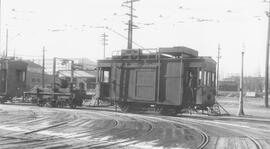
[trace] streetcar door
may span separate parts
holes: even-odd
[[[0,93],[2,94],[6,92],[6,70],[5,69],[1,69],[0,67]]]
[[[196,90],[197,94],[196,104],[203,105],[205,105],[204,106],[213,104],[214,100],[215,92],[215,73],[212,72],[207,70],[200,69],[199,72],[198,84],[197,91]]]
[[[108,99],[109,95],[110,81],[109,83],[110,77],[110,68],[108,67],[102,67],[98,69],[97,76],[97,84],[96,89],[97,97],[98,97],[103,100]]]
[[[183,91],[184,91],[183,87],[184,75],[183,66],[184,66],[182,62],[163,62],[160,69],[160,75],[158,79],[160,80],[159,85],[159,97],[158,101],[161,103],[171,105],[176,105],[178,106],[183,104]]]
[[[207,81],[206,78],[207,78],[206,75],[205,71],[204,71],[200,68],[199,67],[198,76],[198,84],[196,94],[197,92],[196,99],[196,104],[202,104],[203,102],[203,94],[205,85]]]
[[[185,68],[184,75],[185,75],[184,78],[185,78],[184,81],[184,95],[183,102],[187,105],[194,105],[196,102],[196,98],[197,98],[196,94],[197,84],[198,84],[197,79],[198,77],[197,68]]]

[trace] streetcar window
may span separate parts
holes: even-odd
[[[201,78],[202,76],[201,83],[202,87],[204,84],[204,71],[202,69],[201,74]]]
[[[6,70],[0,70],[0,76],[1,80],[0,81],[3,82],[5,81],[6,77]]]
[[[203,82],[204,80],[204,85],[207,85],[207,73],[208,72],[204,71],[204,77]]]
[[[211,73],[209,72],[207,72],[208,76],[207,81],[208,86],[211,86]]]
[[[212,84],[213,88],[215,85],[215,73],[212,73],[212,82],[213,86]]]
[[[104,78],[103,82],[108,83],[109,81],[109,71],[104,71]]]
[[[25,80],[25,71],[23,70],[16,70],[16,75],[17,81],[21,81],[24,82]]]
[[[190,80],[189,76],[189,72],[188,70],[185,74],[185,85],[188,86],[189,82],[189,78]]]
[[[197,84],[202,85],[203,85],[202,78],[203,80],[202,75],[202,70],[199,70],[199,75],[198,79],[199,83]]]
[[[98,76],[99,74],[99,80],[100,82],[109,83],[109,81],[110,71],[108,70],[100,70]]]

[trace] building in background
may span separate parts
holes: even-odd
[[[238,91],[238,83],[236,81],[232,80],[222,80],[224,81],[219,81],[219,88],[218,86],[219,91]]]
[[[69,60],[73,60],[75,64],[77,64],[81,65],[83,70],[94,70],[96,67],[96,62],[91,60],[87,58],[68,58]],[[53,58],[49,58],[45,59],[45,65],[46,71],[48,74],[52,74],[53,72]],[[70,65],[63,65],[61,61],[57,61],[56,64],[56,71],[61,70],[66,70],[70,69]],[[32,60],[31,61],[37,64],[42,65],[42,59],[34,59]]]
[[[246,76],[248,77],[244,77],[244,87],[243,87],[245,92],[256,92],[258,93],[263,92],[264,88],[264,77],[260,77]],[[225,78],[221,81],[219,81],[219,90],[222,91],[238,91],[240,82],[239,76],[232,76],[230,77]]]
[[[75,81],[77,78],[79,83],[80,81],[82,86],[83,84],[86,90],[87,90],[91,89],[95,87],[95,84],[92,83],[95,82],[95,78],[96,74],[95,75],[96,62],[91,60],[87,58],[68,58],[69,60],[73,60],[76,66],[80,66],[79,70],[76,70],[74,77],[75,77]],[[27,80],[30,87],[41,84],[42,78],[41,79],[42,73],[42,59],[36,59],[32,60],[26,60],[29,64],[29,70],[27,70],[31,73],[28,77]],[[52,78],[53,70],[53,58],[48,58],[46,59],[45,60],[45,73],[46,71],[45,80],[45,84],[52,83],[53,77]],[[62,60],[57,60],[56,63],[56,72],[61,72],[60,76],[64,77],[66,74],[66,77],[70,77],[70,71],[71,67],[69,62],[68,64],[63,64]],[[76,86],[80,84],[75,84]]]
[[[87,91],[93,91],[95,89],[96,81],[96,71],[79,70],[75,70],[74,73],[74,78],[75,86],[78,87],[79,87]],[[71,71],[69,70],[64,70],[62,71],[58,71],[59,78],[70,78],[71,76]]]
[[[26,87],[28,90],[36,86],[37,86],[41,87],[42,85],[42,66],[33,62],[28,60],[24,60],[28,65],[27,69],[26,82]],[[53,79],[53,76],[48,74],[45,72],[44,78],[44,82],[45,86],[51,84]]]

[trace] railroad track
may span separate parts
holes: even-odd
[[[214,124],[202,123],[201,121],[193,120],[189,120],[185,119],[185,123],[184,124],[181,120],[181,118],[177,120],[176,121],[174,116],[173,119],[170,117],[159,116],[151,115],[153,116],[149,116],[149,117],[157,119],[162,119],[175,124],[181,124],[182,126],[186,126],[193,129],[199,131],[202,137],[202,139],[201,144],[196,148],[200,149],[207,148],[207,146],[209,142],[210,138],[205,131],[202,130],[198,127],[195,126],[198,125],[202,126],[202,124],[205,125],[209,125],[220,128],[225,130],[232,131],[239,134],[243,134],[241,135],[249,139],[253,144],[256,149],[263,149],[262,145],[254,138],[251,136],[247,134],[243,131],[235,129],[233,129],[233,130],[223,126]],[[187,120],[190,123],[186,123]]]
[[[164,120],[151,118],[133,114],[114,113],[106,111],[94,111],[86,110],[88,111],[64,109],[53,109],[39,110],[39,108],[31,108],[35,112],[27,111],[32,118],[24,121],[19,120],[25,127],[24,129],[17,121],[11,122],[16,126],[23,129],[22,131],[12,131],[6,135],[0,132],[0,139],[2,144],[1,148],[36,148],[41,146],[48,148],[124,148],[128,147],[135,148],[151,148],[156,144],[161,147],[166,143],[166,145],[170,145],[174,143],[178,143],[176,146],[186,144],[178,140],[178,136],[184,138],[184,135],[174,136],[178,133],[173,133],[176,132],[186,131],[192,134],[196,133],[197,139],[189,141],[192,142],[204,141],[208,139],[201,139],[195,130],[189,127],[183,126],[179,123],[171,124],[173,123]],[[50,125],[38,126],[41,124],[48,121],[53,123]],[[167,141],[167,135],[170,135],[170,132],[174,132],[168,137],[174,137]],[[150,143],[157,140],[160,141],[153,144]],[[198,145],[203,146],[204,143],[199,142]],[[59,121],[56,119],[63,118]],[[19,118],[21,118],[28,115],[25,115]],[[24,110],[30,109],[28,107]],[[146,142],[145,145],[141,143]],[[33,126],[33,128],[29,130]]]
[[[143,134],[135,131],[132,129],[130,130],[126,128],[127,123],[123,123],[123,121],[130,121],[131,119],[135,121],[131,121],[135,123],[139,120],[114,113],[106,112],[105,113],[101,111],[101,112],[97,114],[102,115],[104,115],[103,116],[112,118],[116,116],[117,117],[111,120],[117,121],[118,124],[117,127],[110,128],[110,129],[103,132],[104,134],[109,133],[109,131],[118,131],[117,137],[118,136],[122,136],[120,140],[111,141],[107,141],[107,140],[95,142],[96,143],[90,142],[89,143],[82,145],[77,146],[74,148],[117,148],[121,148],[132,145],[138,143],[136,140],[139,138],[141,138],[145,137],[153,131],[154,125],[146,120],[140,119],[142,121],[136,123],[141,123],[143,120],[147,126],[142,126],[144,125],[143,123],[141,127],[147,127],[145,130]],[[133,139],[130,139],[131,134]],[[142,129],[143,128],[138,128],[138,130]]]
[[[257,149],[263,149],[262,145],[255,139],[253,137],[249,136],[247,136],[255,145]]]
[[[241,135],[249,139],[254,145],[256,149],[263,149],[262,145],[254,138],[251,136],[245,133],[245,131],[239,130],[239,128],[234,129],[230,129],[227,127],[222,126],[219,122],[218,124],[220,125],[214,124],[216,123],[206,122],[201,120],[197,120],[185,119],[186,123],[188,120],[188,122],[196,125],[200,124],[200,125],[204,124],[202,125],[207,125],[219,128],[226,130],[236,132],[234,133],[243,134]],[[225,123],[224,123],[225,125],[227,124]]]
[[[13,142],[19,145],[35,148],[39,146],[64,148],[117,148],[136,147],[140,148],[141,142],[145,141],[151,142],[151,140],[163,140],[158,135],[167,133],[161,128],[166,128],[175,131],[186,131],[195,132],[197,137],[193,140],[194,146],[191,148],[199,148],[197,149],[209,148],[209,143],[210,145],[212,140],[210,133],[207,129],[214,126],[220,132],[229,131],[242,137],[252,143],[251,148],[262,149],[262,145],[252,135],[236,129],[228,130],[230,127],[205,121],[201,119],[200,120],[183,117],[174,117],[155,115],[147,115],[119,113],[115,113],[111,111],[104,111],[100,110],[96,111],[90,110],[53,109],[48,108],[49,112],[42,113],[42,111],[32,113],[31,119],[22,120],[24,116],[19,115],[17,121],[9,121],[7,124],[19,122],[24,125],[37,125],[45,121],[55,121],[49,118],[55,119],[62,118],[62,120],[58,122],[56,121],[51,125],[44,127],[37,127],[37,129],[33,129],[25,132],[20,135],[14,136],[13,133],[4,134],[0,134],[0,145],[6,145],[8,149]],[[51,132],[51,134],[44,133],[44,131]],[[7,144],[2,141],[8,140]],[[106,125],[99,125],[106,122]],[[205,126],[210,126],[207,128],[202,128]],[[180,145],[179,147],[189,147]],[[106,119],[105,122],[101,120]],[[33,136],[39,136],[36,138]]]
[[[147,127],[145,131],[143,132],[145,133],[137,133],[132,135],[133,137],[133,139],[130,139],[121,141],[114,143],[103,144],[92,146],[90,147],[97,148],[109,148],[113,147],[118,148],[123,148],[123,147],[135,145],[137,143],[139,143],[139,141],[137,140],[145,138],[153,132],[155,125],[151,121],[144,119],[140,118],[142,119],[135,118],[137,119],[130,117],[135,122],[139,120],[145,122],[146,125],[147,123]],[[127,130],[126,132],[123,133],[127,133],[128,136],[128,132]],[[126,137],[128,138],[130,137]]]
[[[72,129],[75,131],[71,133],[66,132],[66,137],[64,136],[56,136],[52,135],[52,137],[56,137],[56,139],[49,141],[43,142],[43,145],[50,148],[88,148],[98,144],[104,144],[108,142],[104,141],[99,141],[93,138],[100,136],[101,134],[105,134],[109,131],[118,127],[121,127],[121,122],[115,119],[111,119],[107,126],[99,127],[101,128],[95,126],[96,129],[92,129],[88,130],[83,129],[79,126],[83,126],[87,125],[84,123],[90,124],[95,121],[88,120],[83,118],[84,119],[79,119],[74,122],[72,121],[67,124],[67,127],[63,128],[63,131],[68,130],[70,126],[77,125],[74,127],[78,127],[78,129]],[[101,113],[92,113],[97,116],[102,117],[108,117],[108,116]],[[105,123],[102,121],[98,121],[94,123]],[[68,142],[73,142],[72,144],[66,143]],[[64,147],[63,144],[67,144]],[[90,122],[90,123],[87,122],[91,121]],[[84,141],[84,143],[81,142]]]
[[[183,127],[183,126],[189,129],[194,130],[198,133],[199,133],[201,137],[201,141],[196,148],[198,149],[202,149],[205,148],[209,141],[209,136],[203,131],[198,128],[194,127],[178,121],[176,121],[160,118],[161,117],[151,116],[135,115],[133,115],[134,117],[142,119],[146,119],[150,120],[149,119],[161,121],[165,122],[169,122],[173,124],[175,127],[180,128],[178,127]],[[127,114],[119,113],[121,115],[125,115]]]

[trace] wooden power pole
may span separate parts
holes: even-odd
[[[135,9],[133,7],[133,3],[138,1],[140,0],[130,0],[123,2],[126,4],[130,4],[129,6],[125,5],[121,5],[124,6],[125,6],[129,8],[130,9],[130,13],[126,13],[126,15],[130,16],[130,18],[127,25],[128,25],[128,44],[127,49],[132,49],[133,37],[133,27],[137,27],[138,26],[134,25],[133,20],[134,17],[138,17],[134,15],[133,12]]]
[[[268,20],[268,30],[267,39],[266,52],[266,56],[265,71],[265,107],[268,107],[269,106],[268,101],[268,86],[269,80],[268,82],[269,74],[269,54],[270,38],[270,1],[269,3],[269,10],[267,14]]]
[[[240,84],[240,90],[239,103],[238,116],[242,116],[244,115],[243,104],[243,77],[244,73],[243,75],[244,67],[243,69],[244,63],[243,65],[244,61],[244,53],[242,50],[241,55],[242,53],[241,65],[241,69]]]
[[[53,90],[55,90],[56,84],[56,57],[54,57],[53,60]]]
[[[220,49],[221,51],[220,46],[219,44],[218,46],[218,50],[217,63],[217,68],[216,81],[216,96],[218,96],[219,84],[219,65],[220,61],[219,61],[221,57],[220,54]]]
[[[103,51],[103,57],[105,60],[105,56],[106,52],[105,54],[106,50],[106,45],[108,45],[107,41],[108,41],[107,37],[109,36],[105,34],[107,33],[103,33],[101,37],[102,37]]]
[[[1,49],[2,42],[1,40],[2,32],[1,34],[2,29],[1,31],[2,18],[2,1],[0,0],[0,51]],[[4,56],[4,55],[3,54],[3,56]]]
[[[8,29],[6,29],[6,49],[5,56],[7,59],[8,53]]]
[[[45,88],[45,46],[43,46],[43,53],[42,66],[42,88]]]

